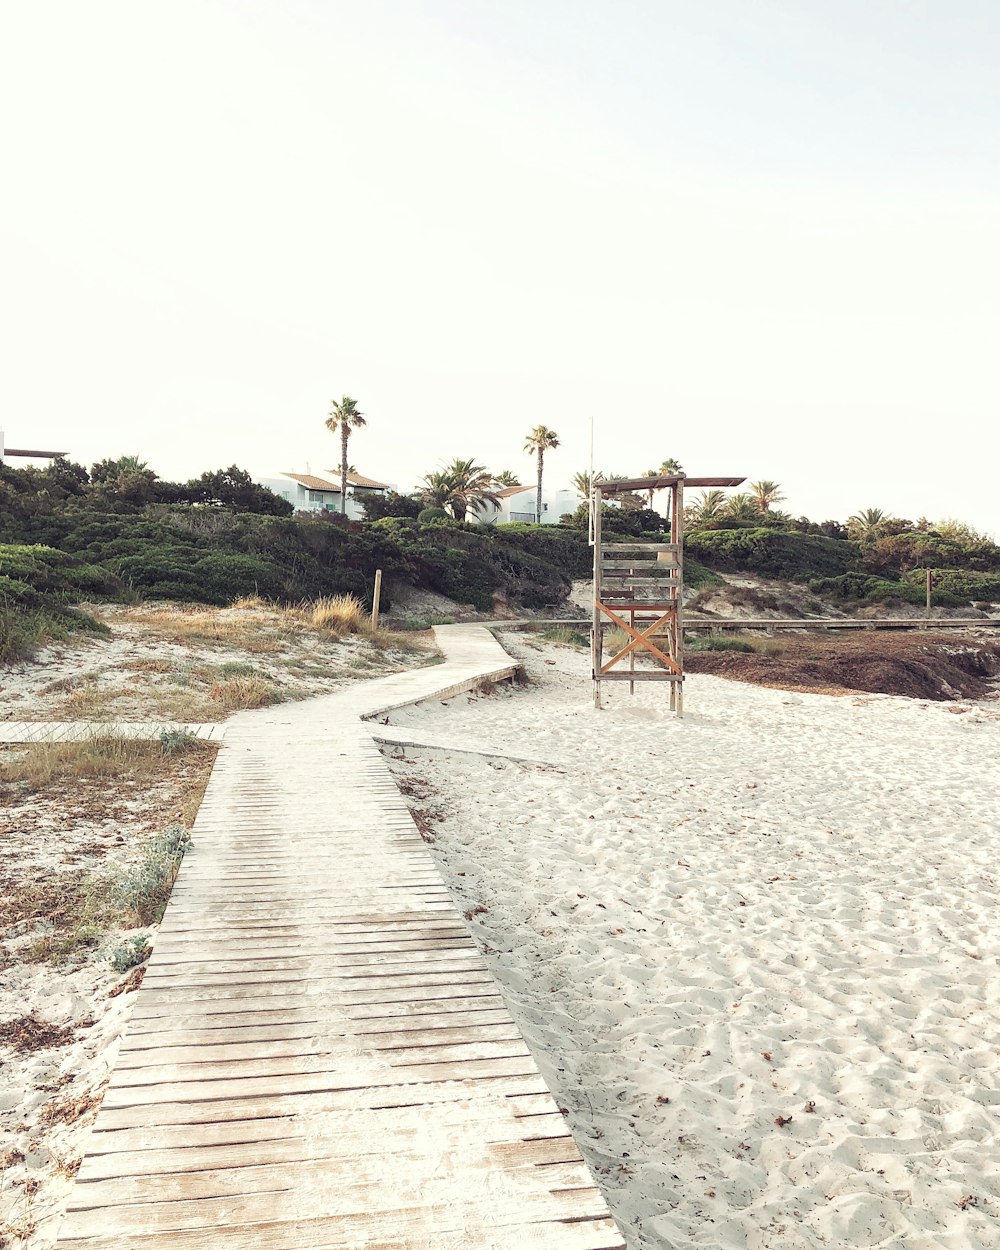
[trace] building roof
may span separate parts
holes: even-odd
[[[305,474],[283,471],[282,475],[298,482],[310,490],[340,494],[339,470],[328,470],[331,474],[336,473],[336,480]],[[346,477],[349,484],[359,488],[378,489],[387,489],[387,484],[368,478],[354,472],[349,472]]]
[[[505,498],[527,491],[536,489],[536,486],[516,485],[491,492],[499,498]]]
[[[330,481],[311,475],[283,471],[282,476],[290,478],[311,490],[340,494],[340,486]]]
[[[21,457],[54,459],[63,457],[68,453],[60,451],[50,451],[17,449],[9,447],[4,449],[0,449],[0,455]]]
[[[379,489],[388,489],[388,484],[368,478],[353,471],[349,471],[347,475],[347,480],[350,484],[360,488]],[[340,468],[325,471],[335,476],[339,490]]]

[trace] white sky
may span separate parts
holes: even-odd
[[[0,102],[3,138],[0,418],[9,445],[65,448],[77,460],[136,453],[169,478],[236,463],[259,475],[337,463],[337,443],[322,427],[332,399],[350,393],[370,419],[349,452],[361,471],[406,487],[455,455],[530,474],[523,436],[540,421],[556,429],[564,445],[546,459],[553,487],[589,464],[589,417],[597,418],[597,467],[637,473],[675,455],[690,473],[744,474],[781,481],[790,511],[823,520],[876,505],[909,517],[953,515],[1000,533],[996,429],[1000,396],[1000,3],[990,0],[148,0],[6,0],[0,11]]]

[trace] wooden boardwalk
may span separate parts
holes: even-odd
[[[482,673],[509,675],[512,664],[486,630],[451,626],[439,634],[450,663],[364,684],[341,694],[233,718],[213,775],[70,1202],[59,1245],[66,1250],[363,1250],[624,1250],[623,1240],[450,898],[360,715],[466,687]]]

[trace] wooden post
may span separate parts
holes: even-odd
[[[929,619],[931,615],[932,597],[932,587],[933,573],[931,569],[926,569],[926,615]]]
[[[683,551],[684,535],[684,509],[683,497],[684,477],[682,473],[674,488],[674,510],[671,537],[671,542],[677,545],[677,559],[678,571],[674,592],[676,596],[675,624],[676,630],[676,661],[680,669],[679,677],[673,684],[676,688],[675,710],[678,717],[683,717],[683,647],[684,643],[683,626],[683,595],[684,575],[683,571],[684,559]]]
[[[378,629],[379,617],[380,597],[382,577],[382,569],[377,569],[375,575],[374,589],[373,596],[373,604],[371,618],[372,630]]]
[[[629,665],[630,673],[634,673],[635,669],[635,657],[636,653],[634,649],[629,655]],[[634,631],[635,628],[635,621],[636,619],[634,606],[630,611],[630,624]],[[629,691],[630,695],[634,695],[635,691],[635,686],[634,681],[630,681],[629,686]]]
[[[592,661],[594,684],[594,707],[600,710],[602,706],[600,683],[600,674],[603,661],[603,626],[601,613],[598,606],[602,592],[601,563],[603,498],[600,486],[592,483],[593,538],[594,542],[592,640]]]

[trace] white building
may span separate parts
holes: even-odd
[[[534,523],[537,498],[537,485],[518,485],[495,491],[498,501],[497,505],[486,503],[470,517],[482,524],[499,524],[509,522]],[[580,502],[578,495],[570,490],[546,491],[543,486],[541,522],[545,524],[558,524],[562,516],[574,512]]]
[[[296,512],[341,512],[341,483],[339,470],[322,471],[322,475],[302,473],[284,472],[276,478],[262,478],[261,484],[292,504]],[[391,486],[351,471],[347,475],[348,486],[346,516],[354,520],[364,520],[363,505],[365,498],[377,494],[384,495]]]

